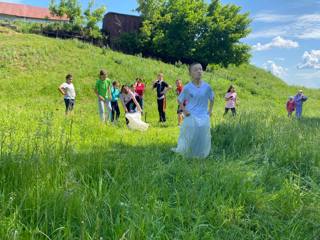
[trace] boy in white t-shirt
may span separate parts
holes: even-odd
[[[231,111],[233,116],[236,116],[236,112],[237,98],[237,94],[234,87],[231,85],[228,90],[225,96],[226,105],[225,107],[225,111],[224,115],[226,115],[230,109]]]
[[[70,74],[69,73],[66,77],[66,82],[60,85],[58,89],[64,97],[65,104],[66,108],[65,114],[68,115],[68,113],[72,111],[74,107],[76,94],[74,86],[72,82],[73,80],[73,76]]]

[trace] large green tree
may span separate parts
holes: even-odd
[[[206,65],[211,63],[226,66],[230,64],[240,64],[248,61],[250,57],[249,51],[250,47],[244,44],[239,41],[250,33],[249,25],[250,21],[248,14],[244,14],[240,13],[241,8],[232,4],[223,6],[219,0],[213,0],[208,4],[202,0],[163,0],[159,1],[153,0],[138,0],[139,7],[138,9],[144,19],[143,26],[141,30],[141,42],[143,42],[144,50],[146,52],[170,62],[181,61],[186,63],[198,61]]]

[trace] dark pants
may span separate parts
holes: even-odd
[[[161,119],[158,121],[162,122],[166,122],[166,115],[165,111],[166,105],[166,100],[165,98],[163,99],[159,99],[157,100],[158,106],[159,118]]]
[[[224,115],[226,115],[229,111],[230,109],[231,111],[233,116],[236,116],[236,109],[234,108],[225,108],[225,112]]]
[[[66,108],[66,112],[69,112],[73,110],[74,108],[75,103],[75,99],[64,99]]]
[[[112,107],[111,116],[111,122],[114,122],[114,120],[118,120],[118,119],[120,115],[120,111],[119,106],[117,101],[113,101],[115,102],[111,102],[111,109]]]
[[[141,96],[137,96],[136,98],[142,110],[143,110],[143,97]]]

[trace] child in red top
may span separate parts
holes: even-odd
[[[288,114],[288,117],[291,117],[293,112],[295,111],[295,102],[293,97],[290,97],[288,101],[287,102],[286,106]]]
[[[135,92],[138,96],[139,101],[138,101],[142,109],[143,109],[143,99],[145,88],[145,84],[143,83],[141,78],[137,78],[136,81],[135,85],[134,83]]]
[[[181,80],[179,79],[177,79],[176,82],[176,93],[178,97],[181,94],[183,90],[183,85]],[[178,126],[181,126],[183,119],[183,111],[180,107],[180,105],[178,105],[178,111],[177,109],[178,119]],[[184,104],[185,106],[185,103]]]

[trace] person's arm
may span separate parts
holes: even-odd
[[[131,92],[130,92],[132,99],[138,109],[138,110],[141,114],[143,112],[140,105],[136,99],[133,93]]]
[[[97,89],[95,87],[94,92],[99,99],[101,101],[105,101],[104,97],[103,97],[100,95],[99,94]]]
[[[156,88],[156,84],[158,80],[155,80],[152,84],[152,90]]]
[[[168,91],[172,89],[172,86],[167,84],[162,92],[162,94],[164,94],[165,95]]]
[[[213,109],[214,103],[214,98],[215,96],[213,91],[210,86],[209,91],[210,91],[209,96],[209,101],[210,101],[208,114],[210,115],[208,116],[212,116]]]
[[[108,90],[108,96],[111,102],[112,98],[111,89],[111,85],[109,85]]]
[[[190,116],[190,112],[186,110],[185,105],[184,106],[183,102],[181,102],[178,100],[180,108],[183,112],[186,117]]]
[[[128,112],[128,110],[124,102],[124,100],[122,96],[120,94],[120,99],[123,107],[126,113]]]
[[[63,84],[59,86],[58,88],[59,92],[63,95],[66,95],[65,88],[64,90]]]
[[[214,99],[210,100],[209,109],[209,113],[208,111],[209,116],[212,116],[213,109],[214,103]]]
[[[189,94],[187,94],[187,90],[185,89],[183,89],[183,90],[179,96],[178,97],[179,108],[183,111],[183,113],[186,117],[190,116],[190,112],[186,110],[186,105],[185,107],[184,103],[187,99],[187,97],[185,97]]]

